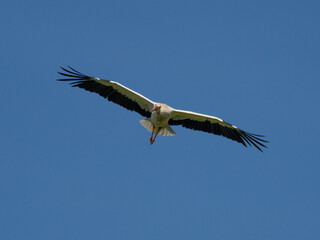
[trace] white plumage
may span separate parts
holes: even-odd
[[[197,130],[224,136],[230,139],[241,143],[245,146],[252,145],[261,151],[261,147],[267,147],[263,144],[268,141],[261,139],[264,136],[246,132],[216,117],[183,110],[178,110],[161,103],[156,103],[136,92],[116,82],[102,79],[85,75],[70,67],[69,69],[63,68],[64,72],[57,72],[60,74],[69,78],[57,79],[60,81],[71,81],[71,86],[82,88],[90,92],[94,92],[111,101],[129,110],[137,112],[147,118],[140,121],[140,122],[146,129],[152,133],[150,139],[150,144],[153,144],[157,135],[164,136],[172,136],[176,134],[170,126],[171,125],[181,125],[186,128]]]

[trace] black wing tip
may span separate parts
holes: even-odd
[[[247,132],[244,131],[239,129],[240,131],[241,137],[243,141],[244,139],[243,143],[246,147],[245,141],[249,146],[253,146],[252,145],[258,149],[259,151],[263,152],[263,149],[262,151],[261,147],[265,148],[269,148],[263,143],[268,143],[270,142],[261,138],[265,137],[264,135],[260,135]]]
[[[90,79],[90,77],[85,75],[71,67],[72,66],[67,65],[68,68],[60,66],[60,68],[64,71],[58,71],[56,72],[62,76],[67,77],[69,78],[61,78],[56,80],[59,81],[71,81],[86,80]]]
[[[242,145],[246,147],[251,146],[256,148],[263,153],[262,147],[267,148],[264,144],[269,142],[263,139],[266,136],[246,132],[238,128],[231,125],[232,124],[227,124],[227,126],[223,126],[218,123],[215,123],[207,121],[199,121],[186,118],[187,119],[172,120],[171,118],[169,121],[169,125],[181,125],[186,128],[206,132],[225,137],[232,140],[242,144]]]

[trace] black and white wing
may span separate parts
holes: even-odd
[[[99,78],[87,76],[68,66],[68,69],[61,67],[64,72],[58,72],[59,74],[69,78],[59,79],[57,81],[71,81],[70,85],[73,87],[78,87],[86,90],[92,92],[96,93],[110,101],[115,103],[129,110],[134,111],[140,114],[145,117],[150,117],[151,115],[150,111],[154,106],[155,103],[142,95],[118,83],[113,81],[105,80]]]
[[[223,136],[225,137],[243,144],[246,148],[248,143],[249,146],[254,145],[258,150],[262,151],[261,147],[267,147],[263,143],[269,142],[260,138],[265,136],[249,133],[244,131],[216,117],[210,116],[188,111],[178,110],[174,110],[172,113],[169,121],[169,125],[181,125],[186,128],[210,133]]]

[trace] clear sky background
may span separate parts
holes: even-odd
[[[319,134],[320,110],[319,106],[320,70],[320,1],[151,1],[98,1],[59,1],[13,1],[2,1],[0,19],[1,32],[0,147],[0,240],[31,239],[120,239],[147,240],[238,239],[320,239],[320,167]],[[107,101],[99,96],[57,81],[59,66],[71,66],[86,74],[117,81],[155,101],[164,102],[173,107],[217,116],[249,132],[266,135],[270,143],[264,153],[221,137],[174,126],[177,135],[173,137],[159,137],[153,146],[148,145],[150,135],[139,123],[141,116]]]

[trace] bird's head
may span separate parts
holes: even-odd
[[[156,112],[160,111],[161,107],[160,105],[155,105],[155,106],[150,112],[156,111]]]

